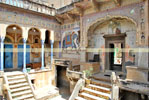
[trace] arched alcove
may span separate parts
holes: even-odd
[[[28,40],[32,40],[32,44],[30,46],[30,58],[32,63],[40,63],[41,61],[41,50],[40,52],[41,46],[41,32],[38,28],[34,27],[31,27],[28,32]],[[40,66],[41,68],[41,65]]]
[[[108,66],[111,64],[107,65],[105,64],[110,63],[110,58],[106,58],[110,56],[110,52],[107,52],[102,49],[110,48],[112,49],[116,48],[116,43],[120,43],[121,48],[134,48],[136,47],[137,33],[137,25],[134,20],[130,19],[126,17],[120,17],[116,16],[118,17],[107,17],[100,19],[91,25],[88,29],[87,34],[87,38],[88,44],[87,42],[87,47],[93,49],[89,52],[87,53],[88,61],[93,61],[93,60],[95,57],[95,55],[99,55],[99,58],[100,68],[102,70],[106,69],[109,70],[113,69]],[[132,64],[136,61],[131,60],[134,59],[134,58],[130,56],[126,53],[123,53],[122,55],[121,62],[122,60],[121,66],[122,64],[123,68],[118,70],[120,71],[125,70],[124,68],[124,64],[128,63],[126,62],[131,62]],[[107,37],[109,38],[104,38]],[[113,50],[112,52],[114,52]],[[114,59],[116,58],[112,58]],[[112,60],[114,61],[116,60]]]
[[[13,24],[9,25],[8,25],[6,29],[6,36],[4,42],[4,68],[6,69],[15,68],[16,65],[17,67],[17,62],[13,62],[16,61],[17,61],[17,53],[16,53],[12,50],[15,48],[17,48],[16,42],[17,44],[17,39],[20,37],[22,37],[22,29],[19,25]]]
[[[48,30],[46,30],[45,35],[45,44],[50,44],[50,31]]]

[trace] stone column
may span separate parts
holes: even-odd
[[[1,47],[1,60],[0,67],[0,71],[4,71],[4,37],[0,37]]]
[[[51,40],[51,66],[53,62],[53,47],[54,41]]]
[[[5,24],[0,24],[0,42],[1,42],[1,45],[0,46],[1,46],[1,52],[0,55],[1,55],[0,60],[2,60],[0,61],[0,72],[2,72],[3,73],[4,70],[4,40],[6,35],[6,29],[8,25]],[[1,73],[0,74],[1,74]]]
[[[46,29],[40,29],[41,34],[40,32],[41,36],[40,34],[41,38],[40,36],[41,40],[41,45],[42,49],[41,54],[41,69],[43,70],[45,68],[44,61],[45,63],[44,59],[45,61],[44,56],[44,49],[45,37]]]
[[[24,46],[23,47],[24,51],[22,52],[24,52],[23,57],[23,72],[27,72],[26,67],[26,43],[27,39],[24,38],[23,40]]]
[[[44,44],[45,40],[41,40],[42,52],[41,53],[42,59],[41,57],[42,62],[41,66],[42,64],[41,69],[44,69]]]
[[[23,45],[23,53],[24,51],[23,56],[23,72],[26,73],[27,72],[26,67],[26,43],[27,41],[29,28],[27,27],[22,27],[22,31],[23,43],[24,47]]]
[[[53,61],[53,50],[54,38],[54,31],[51,31],[50,42],[51,40],[51,64],[50,69],[51,69]]]
[[[148,39],[149,35],[149,0],[146,0],[145,3],[145,23],[146,21],[145,26],[146,40],[146,46],[148,46],[149,44],[148,45],[149,41]]]

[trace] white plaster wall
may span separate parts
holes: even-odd
[[[105,39],[103,37],[104,34],[114,34],[116,33],[111,33],[109,30],[109,22],[105,22],[103,23],[102,23],[96,27],[94,31],[93,32],[95,33],[90,33],[88,39],[89,37],[89,48],[95,48],[102,49],[103,46],[104,48],[105,44]],[[129,45],[130,48],[134,48],[138,47],[136,45],[136,28],[135,24],[127,20],[115,20],[120,23],[120,29],[122,34],[125,33],[127,34],[125,45]],[[94,59],[93,58],[94,54],[99,54],[99,52],[92,52],[88,53],[88,60]],[[104,66],[104,62],[103,61],[104,59],[100,59],[103,60],[100,62],[102,66]],[[100,52],[100,58],[102,57],[102,52]],[[138,56],[136,56],[136,59],[138,59]]]

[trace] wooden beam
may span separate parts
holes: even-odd
[[[100,7],[99,9],[99,2],[98,2],[95,0],[91,0],[92,5],[95,10],[98,11],[99,11]]]
[[[100,3],[112,1],[110,0],[96,0],[96,2]]]
[[[77,5],[75,5],[74,4],[75,8],[80,15],[81,16],[83,16],[84,11],[83,8]]]
[[[64,23],[64,19],[58,16],[55,16],[57,21],[61,23],[62,25]]]
[[[113,0],[116,5],[118,6],[122,5],[120,4],[121,2],[121,0]]]
[[[69,13],[66,14],[66,15],[68,18],[69,19],[73,21],[74,19],[74,17]]]
[[[76,16],[80,16],[80,15],[77,11],[76,13],[74,9],[73,11],[69,12],[66,13]]]

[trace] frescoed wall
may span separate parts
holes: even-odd
[[[18,33],[14,33],[16,31],[12,32],[7,32],[4,43],[5,43],[4,48],[5,46],[4,53],[5,62],[4,60],[4,66],[6,69],[11,68],[15,69],[20,68],[24,67],[23,66],[23,42],[22,35]],[[32,63],[41,62],[41,52],[40,54],[39,50],[41,47],[40,39],[40,35],[38,34],[29,34],[29,36],[27,42],[26,49],[27,47],[26,63],[27,64]],[[7,63],[8,62],[10,63]]]
[[[72,31],[67,31],[63,33],[62,42],[62,48],[79,48],[80,44],[79,43],[80,36],[79,38],[80,34],[80,31],[78,30],[70,30]]]
[[[88,35],[88,48],[92,48],[101,49],[105,48],[105,40],[103,36],[106,34],[110,34],[108,35],[115,34],[122,34],[126,33],[127,37],[126,35],[125,46],[127,51],[128,50],[127,52],[126,50],[125,57],[125,64],[128,65],[126,64],[131,64],[135,65],[136,64],[135,60],[136,58],[137,60],[137,54],[135,54],[135,57],[134,59],[134,56],[130,56],[129,54],[130,50],[127,48],[134,48],[138,47],[136,45],[136,28],[133,22],[130,21],[126,19],[116,19],[116,22],[115,19],[111,19],[111,20],[103,22],[97,26],[93,29],[95,31],[90,32]],[[100,67],[101,65],[103,70],[104,69],[105,63],[105,52],[97,51],[99,52],[89,52],[88,55],[88,60],[94,59],[93,58],[95,54],[99,54],[100,56]],[[115,63],[117,63],[116,61]]]

